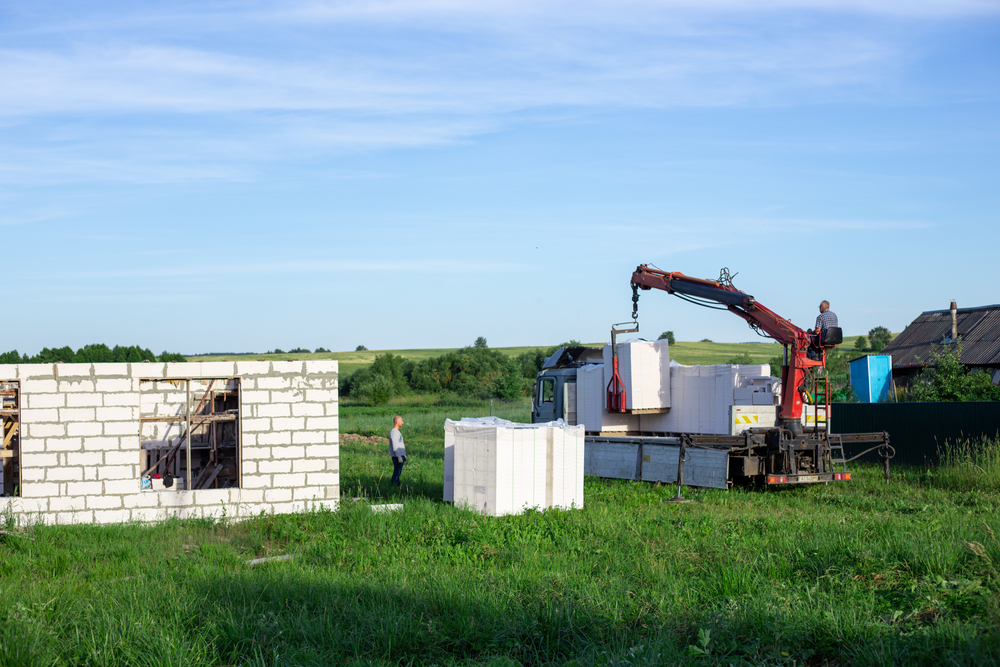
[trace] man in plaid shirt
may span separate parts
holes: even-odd
[[[807,350],[807,357],[814,360],[819,360],[820,356],[819,346],[826,340],[826,333],[829,328],[839,326],[836,314],[831,311],[829,301],[823,300],[819,307],[820,313],[815,322],[813,345]]]

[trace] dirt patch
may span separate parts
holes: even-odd
[[[349,434],[341,434],[339,440],[340,444],[343,445],[349,443],[353,444],[374,445],[388,445],[388,439],[380,436],[365,436],[357,434]]]

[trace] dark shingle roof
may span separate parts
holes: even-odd
[[[931,359],[931,350],[941,350],[941,344],[951,335],[951,310],[926,311],[917,318],[883,350],[881,354],[891,354],[893,368],[921,366]],[[962,362],[967,365],[982,366],[1000,366],[1000,305],[960,309],[957,312],[957,327],[962,345]]]

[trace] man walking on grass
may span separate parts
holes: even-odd
[[[403,418],[400,416],[395,416],[393,422],[393,427],[390,432],[389,437],[389,452],[393,462],[394,468],[391,483],[397,487],[401,487],[400,476],[401,472],[406,459],[405,445],[400,430],[403,424]]]

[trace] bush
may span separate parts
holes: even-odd
[[[521,367],[516,360],[512,358],[508,358],[502,365],[499,373],[494,381],[493,394],[495,397],[506,400],[512,400],[523,396],[525,387],[524,379],[521,372]]]
[[[702,339],[698,342],[705,343],[710,343],[714,342],[710,339],[706,338]]]
[[[868,341],[866,337],[862,335],[855,341],[854,349],[858,351],[864,351],[868,349]]]
[[[367,351],[368,349],[366,346],[362,345],[358,345],[355,351]]]
[[[371,401],[374,405],[385,405],[396,393],[396,388],[392,378],[379,374],[373,374],[363,379],[363,380],[352,388],[352,396],[357,396],[364,397]]]
[[[961,344],[955,344],[931,351],[931,361],[912,382],[906,394],[907,400],[920,402],[995,400],[1000,400],[1000,387],[992,385],[990,376],[981,369],[971,370],[961,363]]]
[[[672,331],[664,331],[658,338],[658,340],[662,340],[666,339],[669,345],[674,345],[675,341],[674,332]]]
[[[314,353],[330,353],[330,350],[326,349],[322,347],[319,347],[315,349]]]
[[[749,352],[745,352],[740,355],[736,356],[732,358],[726,362],[727,364],[744,365],[750,365],[755,363],[752,357]]]

